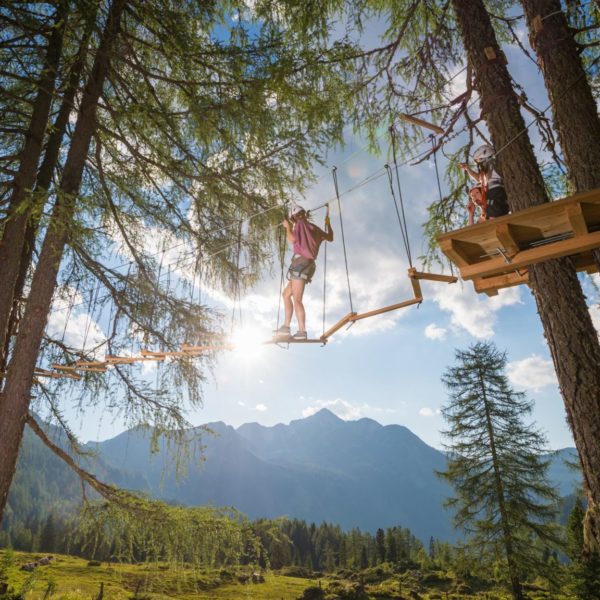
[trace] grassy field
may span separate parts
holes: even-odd
[[[326,598],[338,598],[352,600],[416,599],[427,600],[508,600],[508,593],[495,589],[474,589],[440,572],[407,572],[393,577],[386,575],[377,580],[379,569],[373,568],[364,572],[365,594],[357,594],[357,581],[333,576],[319,580],[287,576],[272,572],[263,573],[264,583],[241,583],[238,579],[253,575],[251,569],[239,567],[234,570],[199,570],[188,568],[173,569],[165,565],[143,564],[136,565],[103,563],[95,564],[79,558],[63,555],[54,555],[54,559],[48,566],[38,566],[32,574],[21,570],[20,566],[40,559],[44,555],[14,552],[14,564],[6,572],[7,582],[14,593],[26,589],[25,600],[97,600],[103,583],[103,600],[158,600],[162,599],[227,600],[295,600],[302,597],[305,589],[321,585],[327,592]],[[528,590],[528,598],[539,600],[557,600],[569,597],[541,589]],[[0,550],[0,562],[7,553]],[[13,597],[5,600],[17,600]]]

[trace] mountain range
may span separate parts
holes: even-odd
[[[398,525],[409,528],[416,536],[425,541],[431,536],[445,540],[456,540],[458,536],[452,527],[451,516],[443,507],[444,499],[452,493],[447,484],[437,477],[436,472],[444,469],[446,460],[444,453],[426,444],[405,427],[398,425],[382,425],[371,419],[345,421],[324,409],[309,417],[269,427],[254,423],[244,424],[236,429],[221,422],[211,423],[190,433],[201,433],[202,458],[197,451],[182,455],[162,437],[158,442],[159,452],[151,453],[151,431],[140,428],[129,430],[109,440],[87,444],[98,454],[90,468],[106,480],[127,488],[146,492],[154,497],[187,505],[233,506],[251,518],[287,516],[313,522],[329,521],[348,529],[356,527],[373,532],[377,529]],[[576,460],[575,450],[568,448],[551,455],[550,478],[562,495],[573,493],[580,476],[565,465],[565,459]],[[175,465],[178,460],[183,465],[182,474],[177,477]],[[21,459],[19,469],[28,468]]]

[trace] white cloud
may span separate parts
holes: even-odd
[[[439,409],[433,410],[432,408],[428,407],[424,407],[419,410],[419,415],[427,418],[435,416],[440,414],[440,410]]]
[[[490,339],[494,334],[494,325],[496,321],[496,314],[501,308],[521,303],[519,287],[508,288],[501,290],[498,295],[490,298],[484,295],[478,295],[474,290],[471,282],[460,282],[456,284],[434,287],[428,286],[433,292],[433,297],[440,309],[451,313],[451,325],[455,328],[465,330],[474,337],[480,339]]]
[[[95,348],[94,357],[99,358],[104,355],[106,349],[103,345],[106,341],[106,337],[102,329],[92,316],[85,312],[81,311],[77,305],[83,302],[81,295],[71,290],[59,289],[56,293],[48,320],[47,329],[48,335],[56,339],[64,339],[66,345],[77,350],[83,350],[90,351]],[[70,311],[69,306],[76,306]]]
[[[330,410],[340,418],[344,420],[355,420],[362,417],[362,411],[364,407],[354,405],[347,401],[339,398],[332,400],[318,400],[311,405],[302,410],[303,417],[307,417],[313,415],[323,408],[326,408]]]
[[[255,410],[259,411],[260,412],[264,412],[268,410],[267,406],[261,403],[260,403],[255,406]]]
[[[557,385],[557,380],[553,365],[551,360],[547,360],[535,354],[520,361],[511,362],[507,364],[507,372],[509,380],[515,385],[528,390],[539,391],[543,388],[550,385]]]
[[[425,337],[432,340],[445,340],[447,331],[446,329],[438,326],[434,323],[429,323],[431,324],[427,325],[424,331]]]

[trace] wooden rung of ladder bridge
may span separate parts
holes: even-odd
[[[79,367],[83,367],[85,368],[90,367],[94,368],[99,367],[105,367],[107,363],[104,361],[89,361],[82,360],[74,362],[75,366]]]
[[[163,361],[166,357],[166,352],[159,352],[151,351],[146,349],[142,349],[141,352],[142,358],[146,360]]]
[[[105,355],[104,362],[111,364],[117,365],[126,364],[131,364],[141,360],[144,360],[143,357],[125,356]]]
[[[374,316],[397,310],[402,308],[416,304],[420,304],[424,299],[421,297],[417,297],[412,299],[370,311],[363,313],[356,314],[349,320],[353,322],[357,321]]]
[[[144,358],[151,359],[158,361],[164,360],[170,357],[184,357],[188,355],[182,351],[167,351],[155,352],[146,350],[142,350],[142,354],[144,355]]]
[[[102,367],[93,367],[78,365],[68,365],[52,364],[52,368],[59,371],[71,372],[73,371],[90,372],[105,373],[107,370],[106,366]]]
[[[404,113],[400,113],[400,118],[405,121],[418,126],[429,129],[440,135],[444,133],[444,129],[436,125],[424,120],[409,114]]]
[[[123,356],[105,355],[105,362],[109,364],[119,365],[122,364],[132,364],[137,362],[152,361],[159,361],[163,359],[161,357],[143,356]]]
[[[326,331],[320,338],[321,341],[326,342],[328,338],[351,321],[352,319],[358,313],[351,312],[346,315],[339,321]]]
[[[234,349],[235,345],[228,343],[221,343],[223,344],[199,345],[190,345],[184,344],[181,348],[182,352],[186,355],[202,354],[202,353],[226,349],[224,350],[229,350]]]
[[[60,372],[39,368],[35,368],[34,374],[39,377],[56,378],[66,378],[76,380],[80,380],[81,376],[74,373]]]
[[[417,270],[413,268],[409,270],[409,277],[420,280],[426,280],[450,283],[448,284],[455,283],[459,280],[456,276],[415,271]]]

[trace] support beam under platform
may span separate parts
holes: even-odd
[[[571,257],[578,271],[594,272],[598,269],[591,255],[591,251],[600,247],[600,187],[559,200],[545,203],[511,214],[440,235],[438,241],[441,249],[459,268],[461,277],[465,280],[473,280],[476,291],[492,295],[505,287],[527,283],[528,279],[526,273],[529,266],[545,261],[567,256]]]

